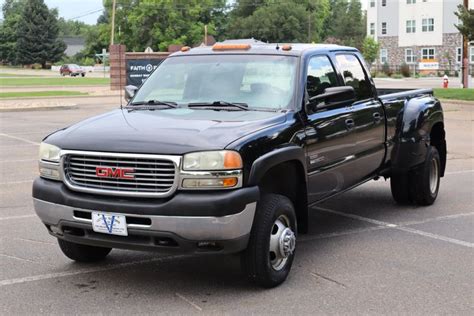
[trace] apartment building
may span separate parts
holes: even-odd
[[[380,44],[380,50],[378,64],[388,64],[395,67],[405,63],[422,71],[434,72],[447,70],[454,71],[460,69],[462,57],[462,36],[454,25],[458,23],[458,19],[455,14],[458,5],[464,2],[460,0],[368,0],[367,15],[367,34],[374,37]],[[474,44],[468,49],[470,63],[474,66]],[[470,7],[473,7],[474,0],[470,0]]]

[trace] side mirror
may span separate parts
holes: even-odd
[[[308,105],[313,105],[317,109],[333,106],[343,103],[355,102],[356,96],[354,88],[350,86],[341,86],[339,87],[334,87],[326,88],[323,93],[310,98],[308,101]]]
[[[127,102],[131,100],[134,96],[136,92],[138,89],[138,87],[131,85],[129,85],[124,88],[125,94],[125,99]]]

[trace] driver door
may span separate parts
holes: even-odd
[[[332,104],[308,104],[307,109],[306,140],[305,145],[307,153],[308,185],[308,198],[310,203],[320,200],[339,192],[353,185],[350,169],[354,158],[355,143],[354,122],[353,111],[351,106],[353,101],[349,100]],[[324,55],[318,55],[310,58],[307,68],[306,81],[306,89],[307,99],[323,93],[327,88],[340,86],[333,66],[328,56]]]

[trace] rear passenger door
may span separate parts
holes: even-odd
[[[360,180],[373,174],[380,166],[383,160],[385,153],[385,116],[382,103],[376,98],[372,83],[359,57],[354,53],[340,53],[336,55],[336,60],[344,80],[345,85],[354,87],[357,99],[352,105],[353,116],[355,124],[355,131],[356,139],[354,152],[356,157],[356,163],[357,167],[354,171],[354,175]]]
[[[306,106],[307,121],[306,128],[306,144],[308,173],[308,198],[310,203],[317,201],[341,191],[353,184],[351,173],[351,165],[353,161],[354,143],[355,145],[354,121],[351,108],[352,101],[340,102],[334,105],[326,104],[310,104]],[[340,86],[336,71],[328,56],[324,55],[317,55],[311,57],[306,68],[306,99],[320,95],[328,88]]]

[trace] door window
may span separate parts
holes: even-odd
[[[308,65],[307,74],[307,81],[306,86],[308,94],[310,98],[323,93],[326,88],[333,87],[338,85],[337,81],[337,77],[334,69],[328,57],[326,56],[316,56],[311,58]]]
[[[337,62],[342,72],[346,86],[352,86],[356,93],[357,99],[360,100],[368,99],[373,97],[372,85],[367,77],[359,60],[355,55],[349,54],[338,54],[336,57]]]

